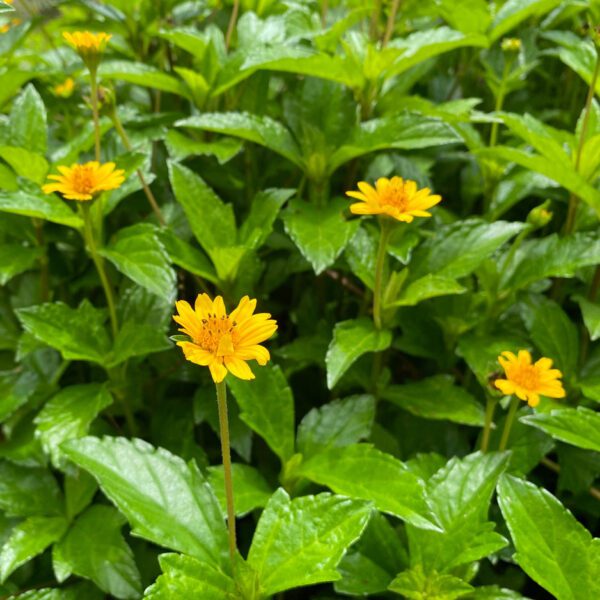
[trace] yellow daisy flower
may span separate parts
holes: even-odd
[[[22,23],[21,19],[17,18],[13,18],[9,23],[6,23],[0,26],[0,33],[6,33],[12,28],[10,27],[15,27],[21,24]]]
[[[540,400],[540,395],[551,398],[562,398],[566,395],[560,379],[563,375],[559,369],[552,369],[552,359],[543,357],[533,364],[531,354],[526,350],[519,350],[518,355],[508,351],[502,352],[498,359],[505,372],[506,379],[498,379],[494,382],[496,387],[506,395],[515,395],[520,399],[528,402],[529,406],[534,407],[538,405]]]
[[[54,86],[52,91],[56,96],[66,98],[71,96],[74,90],[75,84],[73,79],[69,77],[63,82]]]
[[[56,183],[50,183],[43,186],[42,190],[47,194],[58,192],[67,200],[87,201],[92,200],[103,191],[117,189],[124,181],[124,170],[115,168],[115,163],[110,162],[102,164],[94,161],[83,164],[72,164],[71,167],[61,166],[56,167],[62,175],[50,174],[47,179],[56,180]]]
[[[111,39],[112,35],[103,32],[94,34],[88,31],[63,32],[63,36],[68,43],[76,50],[89,69],[93,69],[97,66],[100,54],[104,51],[109,40]]]
[[[259,344],[271,337],[277,328],[277,324],[268,313],[254,313],[257,301],[246,296],[241,299],[238,306],[228,316],[222,297],[218,295],[213,302],[206,293],[197,295],[194,310],[187,301],[178,301],[176,305],[178,313],[172,318],[182,326],[179,330],[189,337],[191,341],[178,341],[177,345],[181,347],[187,360],[196,364],[209,367],[213,380],[217,383],[222,382],[228,372],[241,379],[248,380],[256,378],[246,361],[255,359],[262,367],[271,359],[268,350]]]
[[[397,220],[410,223],[416,217],[430,217],[431,215],[427,210],[441,201],[441,195],[432,195],[429,187],[418,190],[416,182],[395,176],[390,179],[386,178],[381,178],[376,181],[375,188],[365,182],[358,182],[359,191],[349,191],[345,194],[361,201],[350,206],[351,213],[362,215],[375,215],[380,214],[387,215]]]

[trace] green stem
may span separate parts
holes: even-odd
[[[373,11],[371,15],[370,30],[370,37],[373,42],[377,41],[379,37],[379,23],[382,7],[382,0],[375,0],[374,5]]]
[[[392,230],[392,225],[388,218],[382,217],[380,221],[381,230],[378,250],[376,260],[375,279],[373,293],[373,317],[374,323],[377,329],[382,329],[382,321],[381,308],[383,275],[387,253],[387,246]]]
[[[234,0],[234,4],[231,16],[229,22],[226,34],[226,39],[225,41],[226,49],[229,50],[231,40],[237,19],[238,16],[240,0]]]
[[[112,290],[104,266],[103,258],[98,253],[93,231],[90,214],[90,206],[85,201],[82,205],[82,211],[84,223],[84,238],[92,259],[95,265],[103,287],[110,315],[111,327],[113,338],[116,338],[118,333],[118,323],[114,298]]]
[[[513,61],[506,56],[500,85],[496,99],[494,111],[498,112],[502,109],[504,100],[506,96],[506,82]],[[499,123],[495,121],[492,125],[490,136],[489,145],[491,147],[495,146],[497,142]]]
[[[482,432],[481,445],[481,451],[485,453],[488,451],[490,435],[494,415],[498,400],[495,398],[489,397],[487,398],[484,427]]]
[[[98,98],[97,71],[95,68],[90,70],[91,103],[94,126],[95,146],[95,160],[100,163],[100,140],[101,136],[100,131],[99,117]]]
[[[584,109],[584,115],[575,158],[575,170],[579,172],[581,158],[588,128],[592,101],[595,93],[596,85],[600,72],[600,53],[596,52],[596,61],[592,79],[589,86]],[[564,230],[566,235],[571,234],[574,230],[579,199],[575,194],[571,194],[569,198],[568,212]]]
[[[36,218],[32,219],[35,230],[37,244],[41,248],[42,253],[39,259],[40,265],[40,296],[41,302],[47,302],[49,299],[49,273],[47,248],[45,244],[43,232],[43,221]]]
[[[504,426],[499,446],[499,451],[505,451],[507,444],[513,424],[516,413],[520,402],[518,398],[513,396],[511,402]]]
[[[232,474],[230,445],[229,426],[228,421],[226,391],[226,385],[224,381],[215,384],[216,388],[219,418],[222,459],[224,469],[224,473],[229,539],[229,550],[233,570],[235,562],[236,544],[235,516]]]
[[[392,0],[392,4],[388,18],[385,32],[384,37],[382,41],[382,48],[385,48],[390,40],[393,33],[397,12],[400,4],[400,0]]]

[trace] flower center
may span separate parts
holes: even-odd
[[[238,324],[234,321],[232,322],[228,316],[224,315],[219,318],[214,314],[209,314],[208,318],[202,319],[202,328],[198,337],[193,341],[207,351],[218,356],[225,356],[233,354],[234,350],[233,343],[233,336],[237,333],[235,329]]]
[[[380,200],[382,204],[394,206],[401,211],[405,211],[408,200],[404,187],[404,183],[391,182],[385,189],[380,192]]]
[[[93,170],[89,167],[84,165],[76,165],[72,173],[72,185],[75,191],[81,194],[91,194],[95,186],[95,179]]]
[[[525,389],[530,390],[536,390],[539,386],[539,374],[537,368],[533,365],[521,365],[512,375],[513,381]]]

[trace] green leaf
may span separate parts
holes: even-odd
[[[173,298],[175,294],[176,276],[170,265],[170,261],[153,225],[141,223],[119,230],[109,245],[101,250],[101,254],[109,260],[118,270],[137,283],[160,297]]]
[[[290,132],[280,123],[266,116],[259,116],[244,112],[228,112],[226,113],[208,113],[198,116],[194,116],[175,122],[176,126],[215,132],[237,137],[266,147],[283,156],[298,166],[302,168],[302,158],[297,144]]]
[[[45,158],[39,154],[20,147],[0,145],[0,157],[10,165],[17,175],[41,186],[45,179],[49,166]]]
[[[547,491],[528,482],[506,475],[501,479],[498,489],[500,506],[517,551],[513,558],[530,577],[559,600],[587,600],[600,594],[600,550],[598,539],[593,537],[555,497]]]
[[[371,504],[325,493],[314,496],[306,496],[292,500],[283,489],[279,489],[271,498],[259,520],[248,556],[248,564],[256,570],[262,591],[269,596],[284,590],[339,579],[340,575],[335,568],[348,548],[360,535],[367,523],[371,510]]]
[[[239,154],[242,149],[243,144],[241,141],[228,138],[221,139],[209,142],[194,140],[188,137],[176,130],[170,130],[164,140],[171,158],[178,161],[183,160],[191,156],[215,156],[221,166]]]
[[[498,39],[527,19],[531,17],[540,16],[550,12],[561,3],[561,0],[507,0],[501,7],[496,14],[491,26],[488,36],[492,42]]]
[[[43,515],[48,516],[62,514],[62,501],[60,491],[55,479],[47,469],[35,467],[26,467],[0,460],[0,508],[9,516],[21,516],[25,517]]]
[[[63,201],[54,195],[33,194],[29,192],[20,191],[16,192],[0,192],[0,211],[21,215],[38,218],[74,228],[79,228],[83,226],[83,222],[79,216]]]
[[[65,536],[53,549],[54,571],[62,575],[59,579],[63,580],[71,573],[91,580],[106,593],[120,599],[139,598],[141,591],[141,580],[132,552],[122,536],[120,531],[126,520],[117,510],[109,506],[93,505],[78,517]]]
[[[574,299],[576,300],[580,307],[585,325],[588,331],[591,341],[597,341],[600,337],[600,306],[581,296],[575,296]]]
[[[250,466],[242,464],[232,464],[232,473],[235,503],[234,502],[236,516],[241,517],[254,510],[265,506],[272,495],[273,491],[258,470]],[[222,466],[208,468],[208,479],[223,512],[226,513],[226,503],[224,473]]]
[[[454,385],[453,377],[445,375],[436,375],[416,382],[399,385],[392,385],[385,388],[382,393],[382,398],[417,416],[432,419],[447,420],[467,425],[482,426],[484,422],[484,411],[482,406],[466,389]]]
[[[526,240],[515,254],[512,268],[503,279],[501,283],[503,289],[518,290],[544,278],[553,277],[569,278],[574,276],[577,270],[583,267],[600,264],[600,241],[594,234],[584,233],[577,233],[571,236],[561,238],[554,234],[540,239]]]
[[[524,416],[520,420],[549,434],[554,438],[581,448],[592,450],[600,452],[600,415],[594,411],[581,406],[576,408],[565,408],[553,410],[549,413],[536,413]]]
[[[531,337],[543,356],[551,358],[568,379],[573,378],[578,369],[579,357],[579,333],[576,326],[560,306],[556,302],[542,298],[536,303],[532,302],[523,306],[522,316]]]
[[[256,379],[249,381],[244,381],[234,377],[227,378],[227,383],[233,394],[241,410],[240,417],[248,426],[261,436],[284,464],[294,453],[294,399],[290,388],[280,368],[276,365],[257,368],[256,373]]]
[[[0,246],[0,285],[5,285],[14,277],[34,267],[36,263],[43,254],[43,249],[39,247],[26,246],[16,243],[11,244],[4,244]]]
[[[485,0],[464,0],[459,4],[452,0],[440,0],[436,3],[443,18],[454,27],[462,32],[469,33],[473,32],[484,33],[487,29],[492,19],[489,3]]]
[[[9,123],[11,134],[11,141],[12,145],[21,147],[29,151],[43,155],[47,152],[47,134],[46,109],[43,101],[33,84],[28,84],[13,104],[11,111]]]
[[[102,78],[123,81],[175,94],[191,99],[187,86],[177,79],[147,64],[122,61],[107,61],[101,63],[97,74]]]
[[[411,560],[412,564],[421,564],[426,574],[437,572],[443,573],[480,559],[506,546],[506,540],[494,531],[494,523],[488,521],[487,514],[490,501],[498,478],[507,466],[509,454],[488,454],[474,453],[462,459],[453,458],[427,482],[428,503],[444,531],[435,531],[419,529],[411,525],[407,526]]]
[[[369,318],[360,318],[337,323],[334,329],[333,338],[329,346],[326,357],[327,375],[327,384],[329,389],[333,388],[349,368],[359,357],[368,352],[380,352],[387,349],[390,345],[392,340],[392,333],[387,330],[378,330]]]
[[[342,199],[336,198],[323,206],[317,206],[299,199],[291,201],[282,217],[286,231],[303,255],[311,264],[317,276],[334,263],[358,228],[360,221],[356,220],[347,221],[343,215],[343,211],[348,208],[348,203]]]
[[[489,223],[479,219],[471,218],[438,228],[435,234],[415,250],[411,262],[411,281],[432,274],[454,279],[466,276],[473,272],[485,259],[489,257],[508,240],[517,234],[524,228],[524,224],[501,221]]]
[[[420,564],[410,569],[399,574],[389,586],[389,590],[401,595],[408,599],[421,600],[424,598],[439,600],[453,600],[462,597],[471,592],[474,588],[469,584],[460,578],[447,574],[440,574],[434,571],[430,572],[426,574]]]
[[[215,565],[200,561],[190,556],[171,554],[164,554],[159,557],[160,565],[163,573],[151,587],[147,589],[144,596],[144,600],[179,600],[183,599],[212,600],[231,600],[234,593],[234,583],[232,578],[221,570]]]
[[[329,159],[329,174],[333,173],[338,167],[354,158],[379,150],[388,149],[411,150],[460,142],[461,139],[451,126],[439,119],[409,112],[401,114],[372,120],[361,123],[350,135],[346,143],[336,150]]]
[[[210,487],[194,463],[187,464],[181,459],[161,448],[157,449],[141,440],[130,441],[123,438],[102,438],[87,437],[63,443],[62,449],[69,458],[94,476],[107,496],[129,520],[135,534],[159,545],[189,554],[203,561],[216,565],[224,565],[227,559],[227,539],[222,513]]]
[[[379,510],[398,517],[418,527],[438,529],[427,504],[424,483],[401,462],[392,456],[375,449],[371,444],[356,444],[343,447],[334,447],[318,453],[299,466],[299,474],[317,483],[327,486],[337,493],[361,499],[373,501]]]
[[[413,281],[400,291],[399,295],[393,302],[386,304],[384,308],[389,308],[403,306],[414,306],[425,300],[436,297],[448,295],[461,294],[465,293],[467,289],[452,278],[429,274]]]
[[[321,451],[350,445],[368,438],[374,421],[375,413],[375,401],[373,396],[364,394],[349,397],[342,400],[334,400],[318,408],[314,408],[305,415],[298,428],[297,439],[298,451],[307,458]]]
[[[214,284],[218,281],[214,267],[210,261],[203,252],[175,235],[171,229],[160,229],[159,238],[171,260],[173,263],[191,273],[200,277]]]
[[[48,401],[36,417],[34,422],[37,426],[36,436],[40,439],[45,452],[50,455],[53,465],[58,468],[64,465],[64,458],[59,446],[63,441],[82,437],[86,435],[90,425],[100,412],[112,403],[113,399],[106,386],[98,384],[85,384],[66,387]]]
[[[110,349],[110,340],[104,327],[105,313],[95,308],[88,301],[83,301],[77,309],[73,309],[61,302],[42,304],[26,308],[18,309],[17,315],[24,329],[46,344],[60,351],[65,360],[85,360],[103,364]]]
[[[138,356],[146,356],[150,354],[164,351],[172,348],[172,344],[170,343],[163,330],[154,326],[143,324],[131,320],[125,322],[120,328],[110,357],[106,364],[109,369],[124,362],[130,358]]]
[[[68,521],[63,517],[51,517],[33,516],[20,523],[12,530],[9,538],[4,544],[0,553],[0,583],[4,583],[9,576],[19,567],[44,551],[48,546],[61,538],[68,526]]]

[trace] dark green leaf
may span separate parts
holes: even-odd
[[[72,227],[79,228],[83,226],[83,221],[66,203],[54,195],[35,195],[31,193],[22,191],[16,192],[0,192],[0,211],[37,218]]]
[[[21,244],[13,243],[15,244],[5,244],[0,247],[0,285],[4,285],[14,277],[34,267],[36,263],[43,254],[43,249],[37,247],[25,246]]]

